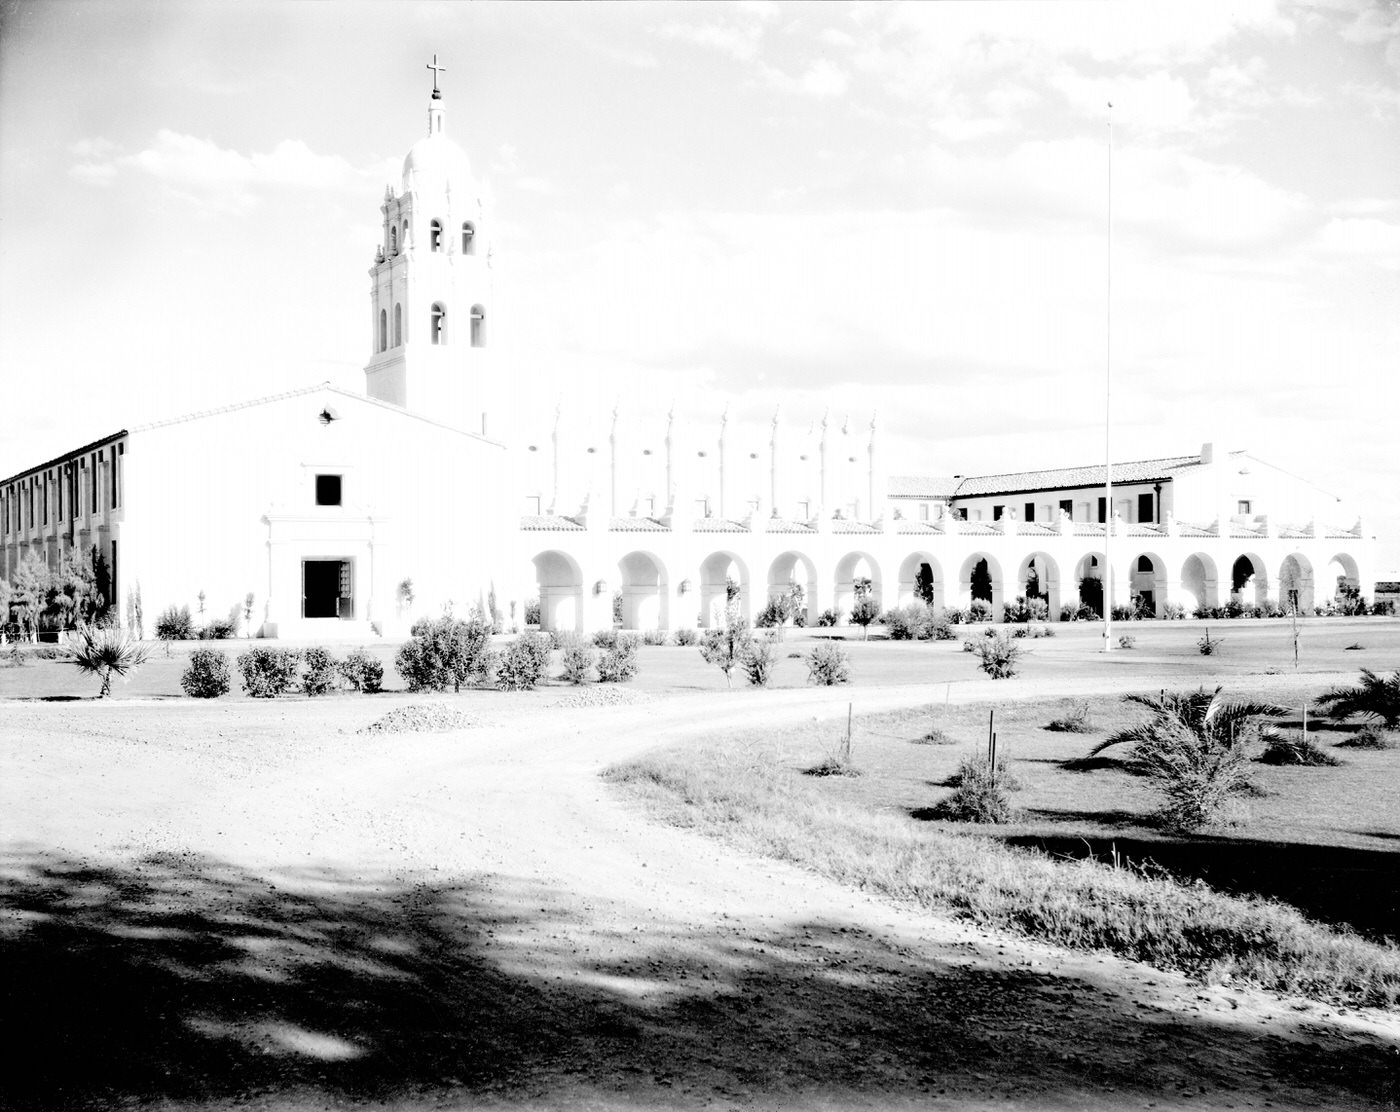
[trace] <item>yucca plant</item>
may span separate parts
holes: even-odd
[[[1400,726],[1400,670],[1387,677],[1362,667],[1360,683],[1353,687],[1333,689],[1316,698],[1317,705],[1329,708],[1328,713],[1333,719],[1344,719],[1354,715],[1376,719],[1388,730]]]
[[[1264,735],[1263,719],[1288,713],[1287,708],[1266,702],[1222,699],[1219,686],[1214,692],[1170,693],[1163,691],[1157,696],[1131,694],[1124,698],[1152,710],[1152,718],[1113,734],[1091,750],[1091,756],[1119,743],[1133,745],[1129,765],[1153,779],[1168,801],[1158,818],[1172,829],[1190,830],[1215,820],[1232,797],[1248,789],[1248,747]]]
[[[115,628],[97,629],[84,625],[78,630],[77,644],[73,646],[73,657],[70,662],[83,671],[99,676],[102,680],[99,698],[110,696],[112,678],[114,674],[124,678],[146,661],[148,654],[147,648],[123,631]]]

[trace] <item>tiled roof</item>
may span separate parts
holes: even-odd
[[[520,527],[522,531],[583,531],[585,527],[573,519],[562,515],[523,515],[520,520]]]
[[[764,525],[764,531],[768,533],[804,533],[809,534],[815,532],[814,526],[808,522],[791,520],[779,518],[771,518]]]
[[[879,528],[869,523],[852,520],[832,520],[831,527],[832,534],[869,534],[882,532]]]
[[[967,477],[956,486],[955,497],[968,497],[1041,490],[1102,486],[1105,482],[1105,469],[1102,465]],[[1194,455],[1113,464],[1113,479],[1114,483],[1133,483],[1169,479],[1186,468],[1200,466],[1200,456]]]
[[[730,520],[710,517],[697,519],[693,526],[693,532],[748,532],[747,526],[740,522]]]
[[[895,532],[902,535],[944,535],[944,530],[942,526],[931,522],[901,520],[896,523]]]
[[[661,522],[649,517],[639,517],[625,516],[611,518],[609,522],[609,530],[620,532],[669,532],[669,528]]]
[[[962,535],[993,535],[998,536],[1003,535],[1002,530],[992,523],[984,522],[960,522],[958,532]]]

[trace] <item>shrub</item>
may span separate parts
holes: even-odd
[[[155,635],[158,640],[188,640],[194,638],[193,620],[188,606],[176,607],[172,605],[168,607],[157,616],[155,624]]]
[[[1009,786],[1004,781],[1005,766],[999,761],[995,773],[987,758],[966,758],[955,775],[956,787],[951,794],[938,802],[931,811],[933,817],[949,821],[979,823],[1006,823],[1014,820],[1015,814],[1008,793]]]
[[[543,635],[549,637],[550,647],[561,651],[566,651],[572,648],[578,648],[591,646],[592,640],[573,630],[555,630]]]
[[[237,631],[237,623],[231,619],[225,618],[213,618],[198,630],[197,635],[199,640],[221,640],[233,638]]]
[[[939,641],[957,640],[957,634],[953,627],[953,623],[944,615],[940,615],[934,622],[931,632],[932,639]]]
[[[191,652],[188,664],[181,676],[180,683],[187,696],[194,698],[214,698],[227,694],[231,686],[231,670],[227,656],[219,650],[200,648]]]
[[[819,627],[833,627],[839,625],[843,612],[834,608],[829,608],[820,612],[817,617],[816,625]]]
[[[313,697],[327,694],[338,686],[341,673],[339,661],[326,648],[314,646],[305,650],[302,658],[303,668],[301,679],[302,689],[306,695]]]
[[[1222,700],[1219,686],[1213,693],[1199,692],[1182,694],[1164,692],[1159,696],[1130,694],[1124,700],[1137,703],[1154,712],[1150,720],[1117,732],[1090,751],[1093,757],[1112,745],[1130,743],[1133,747],[1130,765],[1154,780],[1167,801],[1157,816],[1162,825],[1179,830],[1194,830],[1215,820],[1234,797],[1246,793],[1250,786],[1246,773],[1246,749],[1262,736],[1261,718],[1287,713],[1286,708],[1270,703]]]
[[[1162,618],[1168,620],[1183,620],[1186,616],[1186,609],[1182,604],[1170,601],[1163,604],[1162,609]]]
[[[677,629],[674,633],[674,639],[677,646],[686,647],[692,646],[698,643],[699,639],[699,634],[696,629],[689,627],[683,627]]]
[[[575,643],[564,649],[561,657],[562,669],[561,678],[574,685],[580,685],[586,683],[594,667],[594,652],[583,643]]]
[[[1364,750],[1386,750],[1395,748],[1397,742],[1391,738],[1382,730],[1372,725],[1368,725],[1350,737],[1337,743],[1337,747]]]
[[[252,698],[271,698],[282,695],[293,688],[297,679],[297,672],[301,657],[299,651],[288,649],[277,649],[265,646],[256,646],[240,654],[235,660],[240,673],[244,692]]]
[[[636,676],[638,665],[637,660],[638,638],[632,635],[622,635],[617,638],[615,644],[603,652],[596,666],[600,682],[611,683],[629,681]]]
[[[741,666],[751,685],[763,687],[768,684],[778,659],[778,647],[776,639],[769,635],[750,640],[746,653],[741,660]]]
[[[1030,635],[1032,639],[1053,638],[1056,634],[1053,627],[1048,625],[1044,626],[1030,627]]]
[[[957,769],[946,781],[948,787],[958,787],[968,784],[975,784],[983,780],[992,780],[1008,791],[1020,791],[1023,785],[1011,771],[1004,757],[997,756],[994,776],[991,775],[988,760],[985,755],[968,755],[961,760]]]
[[[146,648],[123,631],[82,626],[79,630],[77,642],[72,648],[72,657],[68,662],[85,671],[101,678],[100,699],[110,695],[112,676],[125,677],[146,661],[148,653]]]
[[[514,639],[503,654],[496,670],[495,679],[496,687],[501,690],[533,690],[543,675],[548,662],[550,647],[549,640],[533,632],[526,632]]]
[[[1136,638],[1131,635],[1124,635],[1119,637],[1118,642],[1120,648],[1125,649],[1134,649],[1136,642]]]
[[[848,654],[838,645],[828,643],[816,646],[810,651],[806,658],[809,673],[808,682],[820,686],[833,686],[848,683],[850,678]]]
[[[971,623],[991,622],[993,613],[991,602],[981,599],[973,599],[969,607],[967,620]]]
[[[1218,651],[1224,640],[1223,638],[1211,638],[1207,629],[1203,637],[1197,640],[1198,652],[1202,655],[1213,655]]]
[[[994,636],[981,638],[976,644],[973,651],[979,658],[979,667],[993,679],[1010,678],[1016,674],[1015,664],[1022,650],[1009,638],[1001,633]]]
[[[759,628],[768,628],[781,627],[791,617],[792,602],[788,596],[774,598],[770,597],[765,605],[756,616],[754,624]]]
[[[405,680],[410,691],[445,690],[450,684],[457,692],[465,682],[485,679],[494,661],[489,649],[491,627],[479,619],[465,621],[443,617],[435,619],[421,619],[412,626],[412,638],[401,646],[395,660],[395,668]]]
[[[944,607],[942,617],[951,625],[965,624],[969,619],[968,611],[962,608],[955,606]]]
[[[595,632],[592,637],[592,642],[595,647],[606,649],[614,648],[618,642],[618,632],[614,629],[607,629]]]
[[[1038,620],[1043,621],[1048,619],[1048,603],[1043,599],[1036,597],[1017,596],[1014,602],[1003,603],[1003,621],[1013,623],[1026,623]]]
[[[726,609],[724,627],[706,630],[700,642],[700,652],[704,660],[719,667],[726,677],[727,686],[732,688],[732,674],[735,668],[741,666],[753,639],[736,603],[731,602]]]
[[[1304,734],[1300,732],[1296,734],[1272,734],[1266,738],[1266,747],[1259,759],[1262,763],[1273,765],[1292,765],[1316,767],[1336,766],[1342,763],[1338,758],[1324,750]]]
[[[541,612],[540,601],[537,596],[524,601],[524,618],[525,624],[538,626],[541,621]]]
[[[926,603],[914,602],[891,610],[882,618],[892,640],[927,640],[933,637],[936,624],[936,619],[933,611]]]
[[[1089,732],[1092,728],[1090,721],[1089,706],[1087,702],[1080,705],[1077,710],[1073,710],[1047,724],[1045,729],[1052,732],[1085,733]]]
[[[1360,683],[1350,688],[1333,688],[1316,699],[1319,706],[1330,706],[1329,717],[1339,720],[1355,715],[1377,720],[1388,730],[1400,726],[1400,669],[1387,677],[1362,667]]]
[[[365,649],[356,647],[338,665],[341,676],[354,690],[372,694],[382,691],[384,667],[381,661]]]
[[[868,594],[857,599],[853,606],[850,617],[851,623],[860,626],[863,631],[863,638],[868,639],[868,627],[879,618],[880,610],[878,603]]]
[[[668,635],[666,631],[658,629],[646,630],[642,635],[643,643],[648,646],[662,646],[666,644],[668,639]]]

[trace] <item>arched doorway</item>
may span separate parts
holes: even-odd
[[[819,586],[815,565],[809,557],[796,551],[787,551],[775,558],[768,571],[767,584],[767,600],[788,599],[791,605],[790,619],[794,624],[813,625],[819,610]],[[800,597],[795,590],[800,591]]]
[[[540,602],[540,626],[543,631],[560,630],[581,631],[583,612],[582,576],[579,566],[573,558],[558,550],[548,550],[533,557]]]
[[[1315,604],[1314,572],[1311,563],[1302,554],[1294,553],[1284,558],[1278,574],[1279,590],[1279,603],[1287,613],[1307,614],[1311,612]]]
[[[873,556],[863,552],[851,552],[841,558],[835,567],[834,607],[841,615],[841,625],[848,621],[858,595],[868,594],[878,607],[882,604],[883,586],[879,566]]]
[[[663,562],[653,554],[636,550],[618,561],[620,579],[622,628],[630,630],[668,629],[667,598],[668,579]]]
[[[1245,553],[1236,558],[1232,566],[1231,575],[1231,598],[1245,604],[1264,605],[1269,597],[1269,583],[1266,566],[1261,558],[1251,553]]]
[[[720,551],[709,555],[700,566],[699,624],[704,628],[721,628],[725,621],[725,611],[731,596],[738,603],[740,614],[744,620],[751,621],[751,588],[748,568],[734,552]]]
[[[939,562],[932,554],[925,552],[913,552],[902,561],[899,570],[897,599],[900,605],[921,601],[940,611],[946,606],[946,587],[945,578]]]
[[[1150,617],[1162,617],[1168,598],[1169,585],[1166,570],[1166,563],[1157,553],[1145,552],[1132,557],[1129,567],[1129,590],[1140,614]]]
[[[965,592],[970,603],[980,600],[990,604],[993,617],[999,619],[1005,596],[1003,572],[999,563],[993,556],[984,552],[975,552],[966,558],[961,565],[959,575],[959,593]]]
[[[1016,587],[1017,594],[1029,600],[1039,598],[1045,601],[1049,620],[1057,620],[1062,603],[1061,595],[1062,587],[1058,563],[1046,552],[1033,552],[1021,560],[1018,568]]]

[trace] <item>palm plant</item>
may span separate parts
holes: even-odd
[[[85,672],[100,676],[102,681],[99,698],[110,696],[112,675],[125,677],[146,661],[148,653],[147,648],[119,629],[95,629],[84,625],[78,632],[78,641],[71,662]]]
[[[1206,825],[1216,817],[1232,797],[1247,789],[1247,748],[1263,736],[1262,719],[1287,713],[1287,708],[1272,703],[1221,699],[1221,687],[1212,692],[1170,693],[1163,691],[1157,696],[1133,694],[1124,698],[1152,710],[1152,718],[1113,734],[1090,750],[1093,756],[1114,745],[1132,744],[1131,766],[1153,779],[1168,800],[1159,817],[1170,828],[1187,830]]]
[[[1335,688],[1318,697],[1316,701],[1319,706],[1330,706],[1329,715],[1335,719],[1344,719],[1353,715],[1378,719],[1385,728],[1393,729],[1400,725],[1400,670],[1387,677],[1362,667],[1360,684],[1347,688]]]

